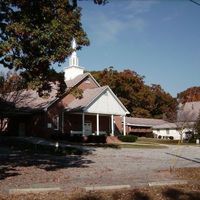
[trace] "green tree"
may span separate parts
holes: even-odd
[[[45,89],[49,83],[49,79],[52,74],[51,69],[51,64],[64,62],[67,57],[72,53],[71,42],[74,37],[78,44],[77,49],[79,49],[83,46],[89,44],[89,41],[83,29],[80,21],[81,15],[81,10],[77,5],[77,1],[73,0],[72,1],[68,0],[65,1],[61,0],[57,0],[53,1],[49,0],[0,0],[0,64],[10,69],[19,70],[23,78],[28,82],[37,81],[38,83],[39,90]],[[94,1],[99,5],[105,1]]]

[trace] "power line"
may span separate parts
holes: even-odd
[[[200,3],[197,2],[193,0],[188,0],[190,1],[199,6],[200,6]]]

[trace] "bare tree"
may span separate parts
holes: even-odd
[[[175,123],[177,127],[177,129],[180,135],[180,142],[183,143],[183,138],[184,140],[183,135],[185,134],[189,134],[187,135],[188,139],[189,139],[194,132],[194,115],[192,111],[190,110],[184,109],[185,104],[180,104],[179,107],[177,114],[177,118],[175,122]]]
[[[0,76],[0,133],[1,133],[5,131],[9,120],[9,116],[11,116],[15,111],[15,104],[20,101],[21,97],[21,95],[20,95],[23,91],[23,81],[17,74],[9,73],[8,72],[5,76],[3,73]]]

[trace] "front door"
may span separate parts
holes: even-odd
[[[92,123],[90,122],[85,122],[84,125],[84,130],[86,135],[91,135],[92,133]]]

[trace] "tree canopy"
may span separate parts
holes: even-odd
[[[183,103],[195,101],[200,101],[200,87],[191,87],[182,92],[177,95],[177,97],[179,101],[179,102]]]
[[[28,82],[37,82],[39,90],[46,89],[49,79],[52,74],[51,69],[51,64],[64,62],[67,57],[72,53],[71,42],[74,37],[77,43],[77,49],[79,49],[83,46],[89,44],[89,41],[82,27],[81,20],[81,10],[77,5],[77,0],[57,0],[53,1],[49,0],[0,0],[0,64],[10,69],[19,70],[23,78]],[[100,4],[104,3],[105,1],[96,0],[95,3]]]
[[[160,85],[155,85],[149,86],[144,84],[144,77],[131,70],[125,70],[121,72],[120,72],[111,68],[101,71],[95,71],[91,72],[97,81],[102,85],[109,85],[114,92],[119,98],[129,111],[132,116],[139,117],[150,117],[159,118],[174,119],[174,115],[176,114],[176,105],[177,107],[176,99],[162,89]]]

